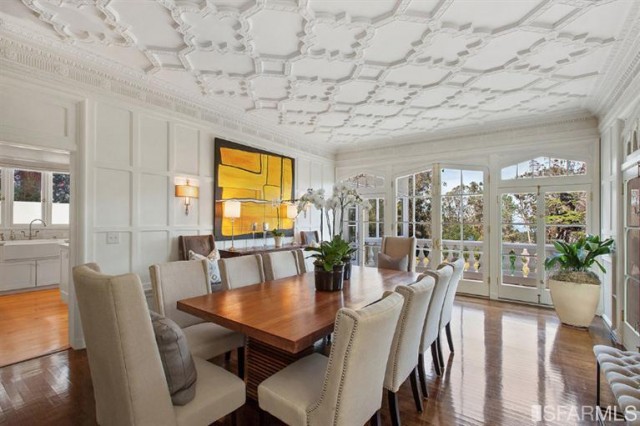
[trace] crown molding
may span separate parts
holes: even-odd
[[[27,74],[30,78],[37,77],[46,82],[62,83],[77,90],[78,87],[110,96],[131,100],[178,114],[184,118],[197,120],[227,129],[233,132],[238,132],[276,144],[283,148],[297,150],[330,160],[334,159],[335,151],[323,146],[318,140],[273,128],[272,124],[258,118],[244,116],[228,106],[213,105],[188,96],[182,91],[169,85],[158,85],[149,81],[149,77],[143,73],[138,73],[125,66],[90,55],[74,46],[46,38],[37,32],[15,31],[15,23],[0,14],[0,63],[4,71],[14,71],[18,76]],[[83,60],[76,59],[80,54]]]
[[[624,25],[623,35],[621,34],[622,43],[615,45],[603,73],[605,77],[600,82],[593,92],[594,98],[598,101],[594,106],[594,112],[600,119],[601,125],[607,125],[613,119],[617,118],[620,108],[624,108],[628,102],[633,100],[633,94],[632,85],[637,87],[640,73],[640,3],[635,1]]]
[[[583,110],[572,110],[529,118],[517,118],[490,123],[482,126],[471,125],[454,129],[445,130],[427,135],[412,135],[407,137],[382,139],[366,143],[366,145],[337,151],[340,159],[346,156],[374,157],[387,150],[391,144],[394,150],[413,151],[417,145],[428,145],[462,139],[477,139],[478,143],[494,138],[529,130],[539,131],[540,127],[563,126],[597,122],[597,118],[589,111]]]

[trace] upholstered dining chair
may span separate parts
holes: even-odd
[[[415,405],[418,412],[423,412],[422,398],[418,376],[418,355],[421,336],[425,321],[427,311],[435,284],[434,278],[430,276],[425,276],[418,282],[407,286],[399,285],[394,290],[404,297],[404,303],[395,333],[387,365],[384,384],[387,394],[391,419],[394,426],[400,425],[400,416],[397,393],[404,382],[410,377]]]
[[[300,236],[301,244],[305,246],[310,245],[321,243],[320,242],[319,234],[317,230],[314,231],[300,231]]]
[[[435,280],[435,285],[432,297],[428,308],[421,339],[419,351],[419,357],[418,362],[422,393],[427,397],[426,375],[424,358],[424,354],[429,347],[431,350],[434,366],[437,376],[442,374],[441,364],[438,358],[438,350],[437,345],[440,321],[443,305],[448,287],[453,271],[452,267],[448,267],[426,272],[426,275],[432,276]]]
[[[165,425],[207,425],[233,412],[245,403],[245,386],[242,380],[225,370],[198,357],[193,357],[197,375],[195,398],[184,406],[173,406],[171,399],[141,282],[135,273],[116,276],[103,275],[95,263],[74,267],[73,272],[74,283],[87,351],[96,404],[97,423],[104,426]]]
[[[408,255],[407,268],[408,272],[415,271],[416,247],[417,241],[415,237],[383,237],[380,253],[395,259],[400,259]]]
[[[451,280],[447,290],[440,321],[440,332],[443,328],[445,329],[448,346],[450,351],[454,353],[454,349],[450,325],[455,297],[459,283],[463,275],[465,262],[461,257],[455,261],[449,264],[453,269]],[[443,264],[438,266],[440,269],[447,266]],[[441,356],[441,361],[444,362],[444,361]]]
[[[265,277],[267,281],[288,277],[300,274],[300,271],[298,257],[295,251],[281,251],[277,252],[266,253],[262,254],[262,258],[264,269]]]
[[[395,330],[403,306],[403,297],[398,293],[389,293],[381,300],[359,310],[343,308],[337,312],[335,326],[335,338],[329,357],[314,353],[295,362],[262,382],[258,388],[258,400],[263,424],[268,412],[290,426],[338,425],[362,425],[371,419],[374,424],[378,424],[386,366]]]
[[[208,267],[207,260],[195,260],[193,261],[179,261],[153,265],[149,267],[155,308],[158,313],[173,320],[182,330],[185,335],[190,349],[193,355],[207,360],[230,351],[237,349],[238,361],[238,375],[244,378],[244,335],[178,310],[176,305],[179,300],[211,293],[209,282]]]
[[[305,256],[303,250],[299,249],[295,250],[294,250],[298,263],[299,273],[302,274],[308,272],[308,269]]]
[[[257,254],[220,259],[219,266],[223,290],[229,290],[260,283],[265,281],[264,269],[261,255]]]

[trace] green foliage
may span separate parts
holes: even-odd
[[[285,231],[277,228],[271,231],[271,235],[274,237],[282,237],[285,235]]]
[[[570,243],[560,240],[555,241],[554,244],[557,253],[545,260],[545,268],[550,269],[559,266],[561,271],[575,271],[584,272],[588,271],[595,263],[603,273],[606,272],[605,267],[596,259],[600,256],[611,253],[615,241],[610,238],[601,242],[599,235],[588,235],[580,237],[577,241]]]
[[[53,173],[52,180],[53,178],[53,203],[63,203],[68,204],[70,201],[70,174]]]
[[[41,181],[42,175],[40,172],[36,172],[20,170],[15,170],[14,175],[14,200],[22,202],[41,202]]]
[[[319,247],[309,247],[305,248],[305,251],[314,252],[310,257],[314,258],[314,265],[322,268],[326,271],[331,271],[336,266],[343,264],[343,259],[348,257],[355,251],[340,235],[336,235],[331,241],[323,241]]]

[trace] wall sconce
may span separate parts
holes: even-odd
[[[229,250],[235,250],[234,243],[234,220],[241,217],[241,205],[240,201],[234,200],[227,200],[223,202],[223,217],[231,219],[232,235],[232,244]]]
[[[199,199],[199,187],[190,185],[190,182],[187,178],[186,184],[182,185],[175,185],[175,196],[185,198],[185,215],[189,215],[190,202],[191,198]]]

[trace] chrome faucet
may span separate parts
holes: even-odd
[[[47,225],[47,224],[44,220],[40,219],[35,219],[31,221],[29,225],[29,232],[28,239],[30,240],[34,237],[36,237],[39,232],[39,230],[36,230],[34,235],[33,233],[32,235],[32,226],[34,222],[41,221],[45,228]]]

